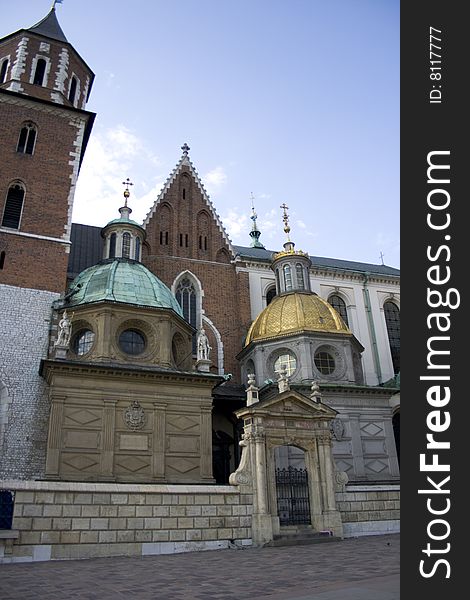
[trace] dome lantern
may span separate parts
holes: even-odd
[[[311,262],[308,254],[300,250],[296,251],[294,242],[290,238],[290,233],[289,216],[287,212],[288,207],[285,203],[280,206],[283,211],[284,232],[286,233],[287,239],[284,245],[284,250],[273,255],[273,260],[270,268],[275,272],[276,280],[276,291],[277,295],[288,292],[311,292],[309,273]]]
[[[130,215],[133,211],[128,205],[128,200],[130,196],[129,186],[134,185],[128,177],[122,184],[126,186],[123,194],[125,201],[123,206],[119,208],[120,218],[110,221],[102,230],[101,235],[105,240],[103,258],[108,259],[120,258],[134,260],[141,262],[142,246],[145,240],[146,232],[138,223],[130,219]]]

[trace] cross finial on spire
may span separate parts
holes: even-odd
[[[252,214],[250,218],[252,219],[253,223],[253,228],[256,228],[256,222],[257,216],[254,205],[254,197],[253,192],[251,192],[251,196],[252,210]]]
[[[284,224],[284,231],[287,236],[289,242],[290,240],[289,232],[290,234],[289,217],[287,211],[289,208],[284,202],[280,207],[283,211],[283,217],[282,217]]]
[[[381,250],[380,255],[380,257],[382,265],[384,265],[384,259],[383,261],[384,256],[385,256],[383,252]]]
[[[185,142],[181,147],[184,156],[188,156],[189,151],[190,149],[189,145]]]
[[[130,195],[129,186],[133,186],[134,185],[130,180],[128,177],[126,180],[121,183],[126,186],[126,188],[123,194],[125,199],[125,205],[127,208],[127,201]]]

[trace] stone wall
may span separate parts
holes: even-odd
[[[43,560],[89,558],[104,556],[139,556],[225,548],[251,544],[251,521],[252,495],[240,493],[237,487],[230,486],[176,485],[155,485],[14,481],[3,481],[0,488],[16,491],[13,529],[8,540],[0,538],[0,562],[21,562]]]
[[[337,505],[342,517],[344,537],[353,537],[365,535],[374,535],[399,532],[400,528],[400,485],[364,485],[362,486],[347,486],[345,491],[336,493]]]
[[[59,294],[32,289],[19,288],[0,284],[0,308],[2,335],[0,346],[0,380],[3,385],[0,401],[4,404],[0,409],[0,477],[20,478],[24,479],[41,477],[44,471],[49,409],[46,384],[38,373],[40,360],[46,357],[52,303]]]

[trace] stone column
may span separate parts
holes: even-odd
[[[165,457],[166,417],[165,413],[166,409],[166,404],[155,402],[153,403],[154,411],[153,415],[154,423],[153,439],[152,452],[152,477],[157,480],[161,481],[165,481]]]
[[[324,494],[324,507],[326,511],[331,511],[336,510],[333,471],[332,465],[331,444],[331,435],[325,432],[318,437],[318,445],[321,471]]]
[[[307,449],[306,454],[306,464],[308,472],[309,491],[310,499],[310,506],[311,522],[315,529],[321,529],[319,520],[321,517],[323,504],[321,484],[319,475],[320,473],[320,468],[318,450],[314,440],[312,446]]]
[[[104,406],[102,424],[102,442],[101,465],[101,477],[106,480],[114,480],[114,459],[115,425],[115,411],[117,400],[115,399],[104,398],[103,400]]]
[[[62,431],[64,405],[66,398],[65,396],[59,396],[51,395],[51,406],[49,420],[49,428],[47,446],[46,465],[45,474],[48,479],[59,479]]]
[[[257,423],[253,429],[251,436],[254,449],[254,475],[256,492],[252,518],[252,527],[253,543],[256,545],[263,545],[273,540],[273,533],[272,518],[269,512],[268,500],[267,477],[266,454],[266,438],[264,428],[261,423]]]
[[[200,474],[202,479],[208,479],[213,481],[212,464],[212,417],[211,419],[212,406],[201,406],[201,421],[200,444],[201,459],[200,460]]]

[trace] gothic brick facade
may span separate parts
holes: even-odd
[[[176,292],[175,282],[186,272],[195,277],[201,289],[196,291],[201,295],[201,314],[196,317],[206,329],[213,351],[213,361],[220,372],[220,362],[222,362],[225,373],[232,373],[234,382],[240,382],[240,368],[236,358],[251,321],[248,274],[242,270],[244,264],[237,260],[233,247],[185,151],[183,156],[146,220],[147,244],[142,262]],[[217,361],[222,350],[224,361]]]

